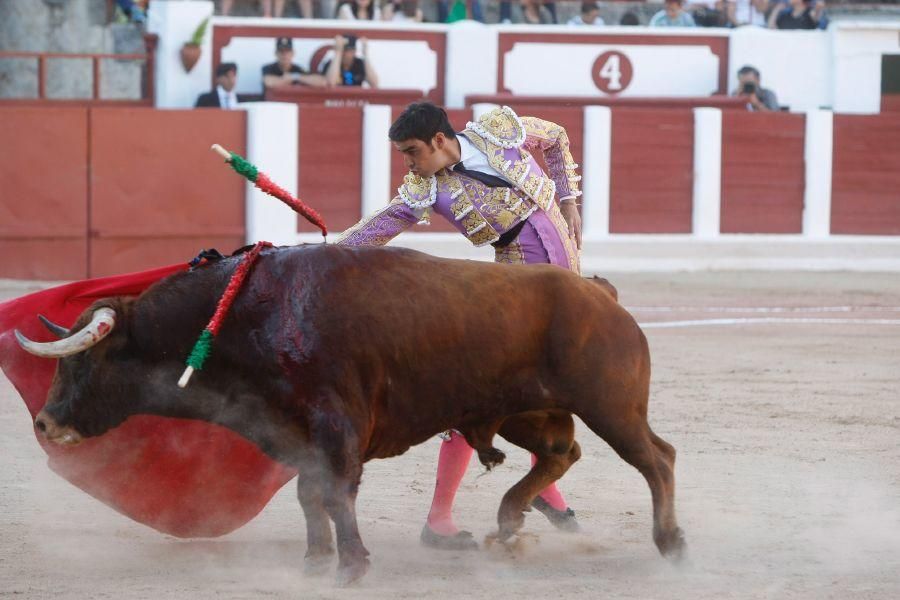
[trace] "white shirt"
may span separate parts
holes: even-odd
[[[338,10],[337,18],[341,20],[357,20],[357,17],[355,16],[349,3],[343,3]],[[372,21],[378,21],[382,20],[382,16],[380,7],[374,4],[369,6],[373,16]]]
[[[487,156],[478,149],[469,139],[464,136],[459,135],[455,138],[460,142],[461,160],[465,168],[498,177],[513,185],[513,182],[495,169],[489,164]]]
[[[585,23],[580,15],[576,15],[568,21],[568,25],[573,26],[584,26],[586,25],[601,26],[605,25],[605,21],[598,15],[592,23]]]
[[[759,11],[750,0],[736,0],[735,5],[735,18],[739,25],[743,25],[747,24],[762,27],[766,27],[766,21],[765,14]]]
[[[216,88],[218,95],[220,107],[223,109],[235,109],[238,104],[238,100],[237,95],[234,90],[227,92],[220,84]]]

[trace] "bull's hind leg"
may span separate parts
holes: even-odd
[[[652,431],[644,416],[632,412],[632,416],[616,419],[597,419],[580,415],[587,425],[613,448],[621,458],[636,468],[645,478],[650,488],[654,515],[653,538],[661,554],[676,561],[683,557],[685,546],[683,533],[677,524],[674,505],[674,495],[675,491],[674,476],[675,449]]]
[[[521,414],[507,419],[499,431],[500,435],[512,443],[532,452],[537,459],[531,470],[504,495],[498,513],[498,541],[504,541],[517,532],[524,523],[524,512],[530,510],[530,506],[535,497],[548,486],[562,477],[580,457],[580,447],[574,440],[574,423],[569,413],[560,411],[547,411]]]

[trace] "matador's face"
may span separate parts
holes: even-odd
[[[402,155],[404,163],[409,170],[420,177],[430,177],[442,169],[454,163],[448,152],[448,140],[444,134],[439,132],[429,143],[414,138],[393,143],[395,147]]]

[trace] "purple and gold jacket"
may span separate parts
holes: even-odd
[[[485,153],[491,166],[514,184],[515,188],[493,188],[470,178],[445,169],[433,176],[425,178],[409,173],[391,203],[348,229],[338,239],[336,243],[350,245],[383,245],[406,229],[419,222],[428,222],[432,211],[444,217],[476,246],[486,245],[499,239],[501,235],[525,220],[537,209],[549,210],[557,194],[560,200],[573,199],[580,195],[576,165],[570,153],[568,138],[564,128],[556,124],[532,117],[519,117],[508,106],[490,111],[474,122],[470,122],[462,133],[480,150]],[[545,174],[532,155],[537,151],[543,153],[549,174]]]

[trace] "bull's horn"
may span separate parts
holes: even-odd
[[[31,341],[17,330],[14,332],[21,347],[30,353],[40,357],[53,358],[60,358],[81,352],[93,346],[110,333],[114,327],[116,314],[114,310],[105,306],[94,311],[90,323],[82,329],[68,337],[57,341],[43,343]]]
[[[55,335],[60,338],[64,338],[69,336],[70,330],[55,323],[51,321],[42,315],[38,314],[38,318],[41,322],[49,331]]]

